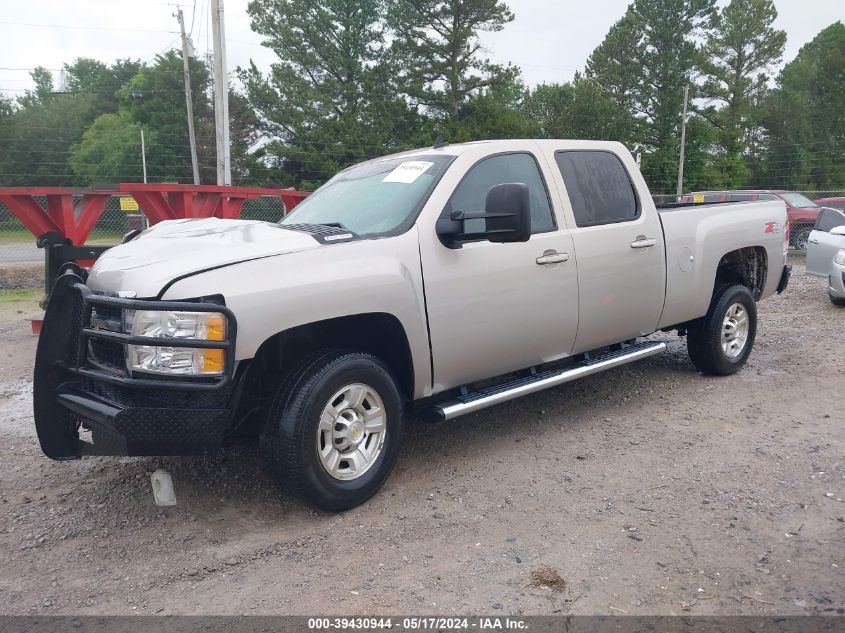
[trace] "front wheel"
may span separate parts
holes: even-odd
[[[723,288],[714,295],[708,313],[689,327],[687,334],[688,353],[694,365],[703,373],[723,376],[735,373],[745,364],[751,352],[756,335],[757,321],[756,303],[748,288],[741,285],[734,285]]]
[[[832,304],[836,306],[843,307],[845,307],[845,298],[835,297],[833,294],[829,293],[829,298]]]
[[[309,360],[301,366],[279,387],[270,410],[264,442],[266,458],[272,471],[283,488],[306,502],[325,510],[342,511],[363,503],[379,490],[391,472],[398,456],[403,430],[402,401],[395,379],[380,359],[365,353],[336,351],[325,353]]]

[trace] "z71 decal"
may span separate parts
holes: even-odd
[[[780,223],[776,222],[768,222],[765,227],[765,233],[778,233],[781,231],[781,227]]]

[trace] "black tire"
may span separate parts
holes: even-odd
[[[838,298],[829,293],[829,298],[832,304],[836,306],[843,307],[845,307],[845,298]]]
[[[305,361],[279,386],[269,411],[267,428],[262,440],[262,452],[276,480],[285,491],[318,508],[331,511],[343,511],[361,504],[373,496],[386,481],[394,466],[400,450],[403,431],[403,403],[397,384],[390,371],[380,359],[369,354],[350,351],[330,351],[314,355]],[[323,410],[338,391],[353,383],[360,383],[372,388],[384,405],[385,429],[382,447],[370,467],[355,479],[338,480],[325,469],[318,455],[318,428]]]
[[[706,374],[725,376],[737,372],[746,362],[752,350],[756,335],[757,323],[756,303],[749,289],[742,285],[730,285],[714,293],[708,313],[689,327],[687,333],[688,355],[697,369]],[[736,356],[730,357],[722,347],[723,324],[729,309],[736,304],[741,304],[745,309],[748,322],[748,330],[744,345]]]

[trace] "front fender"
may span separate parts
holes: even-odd
[[[176,282],[167,289],[163,299],[187,298],[223,294],[228,308],[234,312],[239,324],[239,335],[236,348],[236,360],[252,359],[262,343],[279,332],[318,321],[366,313],[383,313],[395,316],[406,332],[413,362],[415,380],[414,391],[416,397],[425,396],[430,388],[430,361],[417,231],[415,226],[402,235],[381,239],[363,240],[327,245],[317,249],[246,262],[194,275]]]

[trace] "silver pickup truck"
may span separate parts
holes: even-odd
[[[752,350],[757,326],[756,302],[786,288],[790,268],[784,264],[789,237],[785,205],[778,201],[686,206],[657,210],[635,162],[623,145],[611,142],[508,140],[438,146],[372,160],[341,171],[279,223],[208,219],[163,222],[103,254],[89,273],[70,266],[52,290],[36,358],[34,393],[35,422],[43,452],[53,459],[73,459],[83,455],[199,455],[247,438],[256,441],[281,486],[318,507],[340,511],[364,502],[384,484],[398,457],[405,416],[412,410],[423,420],[446,420],[662,352],[666,343],[642,338],[661,330],[686,335],[691,362],[702,372],[724,376],[740,370]]]

